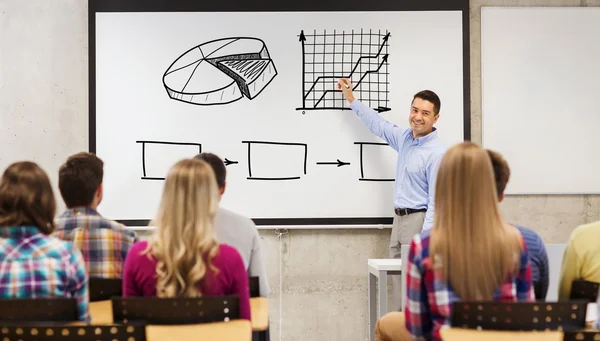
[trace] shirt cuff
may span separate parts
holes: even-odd
[[[349,107],[353,110],[357,112],[361,110],[364,106],[358,99],[354,99],[354,100],[350,105]]]

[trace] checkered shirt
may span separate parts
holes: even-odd
[[[22,226],[18,227],[0,227],[0,298],[34,298],[73,297],[78,301],[79,320],[89,322],[88,303],[88,280],[81,252],[68,243],[42,233],[35,226]]]
[[[441,268],[433,268],[429,252],[430,236],[429,231],[425,231],[413,238],[409,252],[406,283],[407,287],[407,301],[405,309],[406,327],[415,340],[440,341],[440,329],[449,325],[452,304],[461,300],[447,282],[443,280]],[[517,276],[509,279],[498,288],[492,298],[496,301],[534,301],[534,292],[532,282],[532,271],[527,250],[523,241],[523,250],[520,256],[520,268]]]
[[[114,221],[103,218],[96,210],[89,208],[73,208],[65,211],[55,222],[56,228],[54,235],[63,240],[71,242],[82,251],[86,266],[90,278],[121,278],[125,259],[130,248],[137,240],[134,232],[126,229],[124,225]]]

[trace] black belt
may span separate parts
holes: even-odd
[[[419,212],[425,212],[428,210],[426,209],[419,209],[401,208],[395,208],[394,210],[396,215],[401,216]]]

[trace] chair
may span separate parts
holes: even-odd
[[[583,301],[557,302],[487,302],[455,302],[452,307],[451,320],[451,327],[485,330],[508,330],[512,331],[525,330],[558,330],[573,331],[585,328],[587,303]]]
[[[240,315],[239,296],[233,296],[186,298],[168,298],[146,297],[112,297],[112,305],[113,319],[115,323],[128,323],[131,321],[144,321],[149,324],[158,325],[174,325],[193,324],[215,322],[220,322],[240,319]]]
[[[563,341],[595,341],[600,340],[600,332],[598,331],[582,331],[578,332],[565,332],[564,335]]]
[[[113,297],[118,297],[122,296],[122,280],[117,278],[89,278],[89,292],[90,302],[109,300]]]
[[[4,322],[9,321],[33,321],[56,322],[71,322],[79,320],[79,316],[77,304],[75,298],[37,298],[35,299],[4,299],[0,300],[0,321]]]
[[[249,277],[249,281],[250,295],[251,298],[256,297],[260,297],[260,290],[259,281],[259,277],[255,276],[253,277]]]
[[[584,300],[588,302],[597,302],[598,294],[600,287],[600,283],[582,280],[576,280],[572,282],[570,294],[570,300]]]
[[[100,326],[88,325],[83,325],[79,326],[73,325],[63,325],[32,323],[23,324],[11,322],[12,323],[0,323],[0,336],[5,340],[36,341],[111,341],[115,340],[138,341],[146,341],[146,328],[145,324],[140,323],[124,325],[104,325]]]

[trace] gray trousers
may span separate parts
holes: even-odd
[[[410,246],[413,237],[421,232],[425,217],[425,212],[417,212],[408,215],[400,216],[394,215],[393,225],[390,239],[389,252],[389,258],[401,258],[401,246]],[[402,285],[406,285],[401,280],[403,276],[389,276],[392,278],[391,307],[394,311],[402,310]]]

